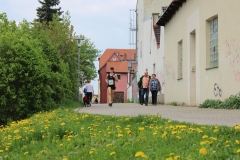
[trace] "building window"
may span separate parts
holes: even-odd
[[[219,66],[218,65],[218,18],[215,18],[210,21],[210,68],[215,67]]]
[[[178,41],[178,69],[179,67],[178,72],[178,78],[181,79],[183,78],[183,52],[182,39],[179,43]]]
[[[119,81],[121,79],[121,75],[117,75]]]

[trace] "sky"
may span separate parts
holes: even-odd
[[[90,39],[90,41],[94,43],[96,49],[100,50],[101,54],[108,48],[130,49],[129,41],[130,43],[130,33],[129,29],[130,25],[130,9],[136,9],[137,0],[72,0],[60,0],[60,4],[56,7],[60,7],[63,12],[69,11],[71,18],[71,23],[74,27],[74,31],[78,35],[82,34],[86,37]],[[6,12],[8,20],[15,20],[16,22],[20,22],[24,19],[30,22],[37,18],[36,9],[42,5],[37,0],[0,0],[0,13]],[[97,78],[91,82],[94,86],[95,94],[97,94],[98,87]],[[97,60],[95,63],[97,70],[100,68]]]

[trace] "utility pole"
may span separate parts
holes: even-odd
[[[80,102],[80,51],[81,47],[80,49],[81,45],[81,41],[85,39],[81,38],[75,38],[76,42],[77,40],[78,50],[78,71],[77,69],[78,76],[78,102]]]

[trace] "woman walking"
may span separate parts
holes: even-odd
[[[93,85],[89,83],[91,82],[91,80],[87,80],[87,83],[85,88],[87,89],[87,93],[88,101],[87,106],[90,107],[91,106],[92,96],[94,93]]]
[[[109,102],[109,106],[112,107],[113,98],[114,94],[114,90],[116,89],[115,82],[118,82],[118,78],[117,75],[116,75],[113,67],[110,68],[110,73],[108,74],[107,75],[105,79],[106,83],[107,83],[108,97]]]
[[[159,81],[156,77],[156,74],[152,74],[152,78],[149,83],[149,88],[152,94],[152,104],[156,106],[157,104],[157,96],[159,90],[161,93],[161,85]]]

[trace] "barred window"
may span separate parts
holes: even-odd
[[[214,19],[210,21],[210,68],[215,67],[219,66],[218,65],[218,18],[214,18]]]

